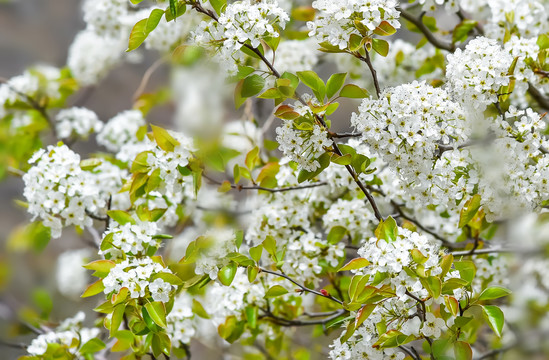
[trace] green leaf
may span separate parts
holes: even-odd
[[[367,259],[363,258],[356,258],[350,261],[338,270],[338,272],[351,270],[355,270],[363,268],[369,265],[370,265],[370,263]]]
[[[231,262],[231,263],[225,266],[221,269],[220,269],[218,273],[218,277],[221,283],[226,286],[229,286],[232,282],[236,274],[237,268],[237,264],[233,262]]]
[[[128,52],[134,50],[140,46],[144,41],[148,35],[145,30],[147,25],[148,19],[142,19],[134,25],[130,34],[128,47],[126,51]]]
[[[259,272],[259,268],[255,266],[248,266],[247,271],[248,280],[251,284],[255,280]]]
[[[224,11],[227,5],[227,0],[209,0],[212,7],[216,12],[219,15],[221,15]]]
[[[347,75],[347,73],[337,73],[332,75],[331,75],[327,82],[326,87],[326,94],[328,98],[331,98],[340,90],[344,83]]]
[[[124,315],[126,306],[125,304],[119,304],[115,306],[112,314],[110,330],[111,338],[113,333],[114,333],[119,329],[121,324],[123,320]]]
[[[184,14],[186,14],[185,13],[187,9],[187,4],[184,2],[180,2],[177,6],[176,10],[174,15],[172,11],[172,3],[165,12],[165,17],[167,22],[169,22]]]
[[[151,347],[155,356],[155,357],[159,357],[161,353],[162,353],[168,356],[170,355],[171,343],[171,341],[169,337],[166,333],[162,333],[160,332],[158,333],[154,333],[152,337],[152,340]]]
[[[178,0],[169,0],[169,5],[170,11],[173,17],[175,17],[177,14],[177,4]]]
[[[166,309],[164,303],[159,301],[153,301],[155,302],[150,302],[145,304],[145,308],[152,319],[157,325],[163,328],[167,327],[166,322]]]
[[[378,304],[368,304],[364,306],[359,310],[358,310],[357,314],[355,318],[355,328],[358,328],[370,315],[373,311],[377,305]]]
[[[467,261],[455,261],[454,263],[454,267],[459,271],[461,279],[467,281],[468,284],[472,283],[474,279],[476,272],[476,268],[475,263],[469,260],[465,260]]]
[[[348,232],[346,228],[342,226],[335,226],[330,229],[330,230],[327,236],[327,239],[330,244],[335,244],[341,241],[343,238]]]
[[[395,241],[398,234],[398,228],[395,220],[390,216],[388,218],[380,222],[375,232],[376,237],[381,240],[386,240],[384,241],[390,242]]]
[[[107,215],[112,219],[121,225],[126,225],[124,224],[129,223],[135,225],[136,222],[130,214],[122,210],[109,210],[108,212],[107,210]]]
[[[352,84],[346,84],[342,89],[339,94],[340,97],[353,98],[365,98],[369,96],[368,92],[364,89],[359,87],[359,86]]]
[[[170,284],[178,286],[183,284],[183,280],[176,275],[171,273],[165,272],[160,272],[156,274],[152,277],[153,282],[154,280],[159,278]]]
[[[87,287],[83,294],[81,296],[82,298],[89,297],[93,296],[102,292],[105,288],[104,283],[103,285],[102,279],[100,279],[95,282]]]
[[[145,27],[145,33],[148,34],[154,30],[157,26],[162,18],[163,14],[164,16],[164,11],[160,9],[153,9],[150,14]]]
[[[538,47],[539,45],[540,50],[543,50],[549,48],[549,34],[545,33],[547,34],[540,34],[538,37],[537,42]]]
[[[130,348],[132,345],[134,341],[134,337],[133,333],[129,330],[120,330],[111,335],[118,340],[113,346],[111,350],[115,352],[124,351]]]
[[[153,136],[158,146],[165,151],[169,152],[173,152],[175,147],[181,145],[178,141],[172,137],[166,129],[153,125],[151,127],[153,132]]]
[[[263,246],[261,245],[257,245],[259,246],[252,247],[248,249],[251,258],[256,262],[258,262],[260,259],[262,254]],[[276,249],[275,250],[276,252]]]
[[[373,50],[377,52],[380,56],[386,57],[388,53],[389,49],[389,44],[386,40],[374,38],[372,40],[372,46]]]
[[[103,341],[97,338],[93,338],[88,341],[80,348],[79,352],[82,354],[90,354],[95,353],[105,348],[106,346]]]
[[[326,87],[322,79],[313,71],[302,71],[297,73],[297,75],[302,82],[307,86],[312,89],[315,95],[319,101],[323,102],[326,92]]]
[[[456,360],[472,360],[473,356],[472,350],[470,345],[467,343],[463,341],[457,341],[454,345],[454,355]]]
[[[476,194],[464,204],[464,206],[460,212],[459,228],[466,226],[475,216],[477,212],[481,205],[480,203],[481,199],[480,195]]]
[[[244,98],[248,98],[253,96],[261,92],[265,84],[265,79],[259,75],[253,74],[244,79],[242,86],[241,95]]]
[[[89,171],[94,169],[94,168],[98,166],[102,163],[102,159],[92,158],[90,159],[86,159],[81,161],[80,164],[80,168],[85,171]]]
[[[490,326],[499,338],[501,336],[504,323],[504,315],[502,311],[499,307],[492,305],[483,305],[482,307],[484,315]]]
[[[258,310],[257,306],[247,306],[245,310],[246,317],[248,324],[250,328],[255,329],[257,326],[258,314]]]
[[[313,178],[319,174],[330,165],[330,154],[327,152],[323,154],[317,159],[320,165],[320,167],[314,171],[310,172],[302,169],[298,175],[298,183],[301,183],[305,181]]]
[[[388,22],[386,21],[382,21],[379,26],[375,29],[373,30],[374,34],[381,36],[389,36],[395,33],[396,33],[396,29]]]
[[[102,278],[106,277],[112,268],[115,267],[116,263],[112,261],[108,260],[98,260],[89,263],[85,265],[83,265],[84,268],[89,270],[93,270],[96,272],[92,275]]]
[[[269,99],[285,98],[281,91],[277,88],[271,88],[269,89],[268,89],[264,92],[258,96],[258,98]]]
[[[264,297],[267,298],[277,297],[288,293],[289,291],[280,285],[274,285],[268,289]]]
[[[352,162],[352,157],[350,154],[346,154],[342,156],[338,156],[337,154],[333,154],[331,158],[331,161],[336,164],[346,166],[346,165],[350,165]]]
[[[480,295],[478,300],[482,301],[495,299],[510,295],[511,291],[505,288],[497,286],[493,286],[486,288]]]
[[[452,41],[453,43],[464,42],[467,38],[470,31],[477,25],[477,21],[466,19],[465,19],[455,27],[453,32],[452,35]]]

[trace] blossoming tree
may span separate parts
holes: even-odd
[[[65,68],[38,65],[0,84],[1,174],[20,177],[25,188],[20,201],[30,215],[29,225],[13,234],[9,242],[23,242],[40,249],[72,228],[85,240],[86,248],[61,254],[57,263],[58,288],[64,296],[91,298],[96,304],[63,321],[45,315],[23,320],[26,328],[37,332],[21,359],[145,359],[192,358],[197,342],[243,359],[481,359],[549,354],[543,335],[549,331],[548,265],[549,132],[543,112],[549,108],[549,3],[541,0],[420,0],[406,4],[391,0],[292,1],[288,0],[84,0],[82,9],[87,27],[74,38]],[[115,65],[139,59],[139,53],[148,49],[158,54],[135,95],[134,106],[104,122],[91,110],[74,104],[72,94],[97,86]],[[158,66],[170,67],[172,83],[146,92],[149,80]],[[174,124],[148,113],[168,101],[174,105]],[[91,156],[75,152],[73,144],[94,136],[99,146]]]

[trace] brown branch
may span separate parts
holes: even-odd
[[[549,98],[548,98],[541,93],[534,85],[529,82],[528,84],[529,84],[528,92],[532,97],[538,104],[540,106],[545,109],[549,109]]]
[[[327,185],[327,182],[319,182],[311,184],[297,186],[293,186],[277,188],[268,188],[257,185],[245,185],[231,184],[231,189],[235,189],[239,191],[246,190],[260,190],[269,192],[273,193],[305,189],[318,187]],[[218,185],[222,185],[222,182],[216,180],[204,174],[202,176],[211,182]]]
[[[340,133],[331,132],[329,131],[328,133],[332,139],[337,138],[343,138],[354,137],[358,137],[362,136],[362,133],[352,133],[348,132]]]
[[[377,76],[377,73],[373,66],[371,62],[370,56],[368,51],[365,46],[365,57],[360,56],[359,59],[360,59],[366,63],[371,73],[376,91],[377,97],[379,100],[381,92],[380,87]]]
[[[347,311],[343,309],[338,310],[334,312],[328,313],[331,314],[323,319],[315,320],[286,319],[277,316],[267,309],[263,309],[261,310],[266,313],[261,318],[273,321],[277,324],[283,326],[304,326],[321,325],[325,325],[331,321],[345,314]]]
[[[436,47],[450,52],[454,52],[456,48],[454,44],[446,42],[437,38],[422,21],[423,13],[418,17],[403,9],[399,5],[395,8],[400,11],[401,17],[405,19],[417,27],[423,34],[432,45]]]
[[[327,296],[316,290],[308,288],[305,286],[299,283],[288,276],[282,273],[275,272],[264,268],[260,268],[261,271],[270,274],[284,278],[289,281],[291,282],[300,288],[302,292],[308,292],[324,298],[326,298],[338,303],[338,304],[342,305],[343,303],[341,300],[337,299],[330,295]]]

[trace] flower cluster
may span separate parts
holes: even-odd
[[[108,295],[119,292],[123,288],[127,288],[130,292],[130,298],[141,298],[151,296],[154,301],[168,302],[170,298],[170,292],[178,287],[162,279],[163,274],[172,274],[172,272],[161,264],[153,261],[150,257],[146,257],[141,259],[131,258],[122,261],[114,266],[106,277],[102,280],[105,287],[104,293]]]
[[[88,216],[87,212],[99,214],[104,207],[110,193],[116,192],[116,188],[121,185],[120,175],[122,171],[111,165],[104,165],[103,172],[94,173],[89,171],[84,171],[80,166],[80,157],[65,145],[59,146],[49,146],[47,150],[41,149],[28,162],[34,166],[22,177],[25,184],[24,195],[29,204],[28,211],[36,218],[40,218],[46,226],[51,228],[53,237],[59,237],[63,226],[74,225],[82,227],[90,226],[93,222],[92,218]]]
[[[405,186],[428,203],[438,204],[447,201],[449,192],[457,199],[462,198],[459,192],[466,184],[454,184],[456,166],[461,165],[453,159],[461,157],[459,151],[445,151],[440,158],[436,158],[443,144],[455,149],[467,139],[469,130],[462,107],[453,101],[445,90],[414,81],[410,84],[406,84],[385,90],[377,100],[365,99],[359,108],[359,113],[354,113],[350,122],[363,134],[364,141],[376,152],[402,177]],[[463,182],[471,174],[460,178]]]
[[[534,211],[542,206],[543,202],[549,196],[549,174],[548,170],[549,156],[541,151],[549,145],[548,137],[541,135],[546,129],[546,124],[539,115],[531,109],[521,110],[511,107],[505,115],[505,120],[501,117],[496,118],[491,128],[496,137],[490,148],[476,153],[475,159],[478,163],[478,170],[481,174],[482,180],[479,184],[479,191],[486,206],[487,216],[491,219],[496,215],[501,217],[516,215],[521,213]]]
[[[170,132],[170,134],[177,143],[178,144],[174,146],[173,151],[166,151],[157,145],[152,151],[148,153],[147,159],[147,163],[150,168],[149,174],[152,174],[156,171],[165,184],[165,188],[171,193],[182,191],[185,180],[179,169],[188,165],[190,156],[194,150],[193,141],[182,133]]]
[[[94,112],[88,109],[79,107],[74,107],[62,110],[56,115],[56,127],[57,135],[62,139],[66,139],[72,136],[76,136],[85,138],[92,133],[100,131],[103,125]]]
[[[142,113],[137,110],[128,110],[118,114],[107,122],[97,136],[97,142],[112,152],[118,152],[124,144],[137,142],[136,134],[140,127],[144,126],[146,123]]]
[[[498,95],[501,87],[509,85],[510,78],[509,71],[513,61],[512,55],[502,49],[496,40],[491,39],[484,37],[478,37],[467,44],[465,50],[457,49],[454,53],[447,56],[448,63],[446,69],[446,74],[448,81],[448,88],[456,100],[457,100],[464,106],[474,111],[481,111],[485,109],[487,105],[498,102]]]
[[[273,57],[272,50],[268,51],[265,56],[269,59],[274,58],[273,66],[275,66],[280,73],[287,72],[295,73],[299,71],[303,71],[311,69],[316,65],[319,60],[318,54],[316,50],[318,46],[314,40],[310,38],[303,40],[290,40],[281,42],[276,51],[276,56]],[[262,64],[262,68],[266,70],[266,65]]]
[[[175,300],[171,311],[166,318],[167,322],[167,331],[172,342],[176,346],[184,344],[189,344],[196,331],[196,325],[193,320],[194,316],[193,309],[193,299],[185,293],[181,293]]]
[[[280,8],[275,0],[263,0],[258,2],[252,1],[237,1],[229,4],[217,21],[202,22],[193,34],[194,41],[200,45],[210,46],[219,51],[218,57],[222,61],[222,65],[227,71],[232,72],[237,69],[234,61],[239,61],[238,55],[234,58],[235,54],[241,49],[244,44],[248,44],[254,48],[259,46],[261,40],[279,37],[278,28],[284,28],[289,18],[285,11]]]
[[[14,115],[16,119],[26,113],[17,103],[29,103],[29,98],[37,101],[43,96],[47,97],[51,101],[58,99],[61,96],[60,91],[60,81],[62,77],[61,71],[57,68],[49,66],[41,65],[25,71],[23,74],[11,78],[4,83],[0,83],[0,119],[9,114]]]
[[[67,64],[74,78],[82,85],[94,85],[104,78],[113,67],[120,62],[124,50],[126,46],[125,41],[119,38],[109,38],[103,37],[90,30],[84,30],[75,37],[69,49],[68,54]]]
[[[56,275],[57,287],[60,293],[69,298],[78,299],[87,286],[89,281],[87,270],[82,266],[88,263],[92,256],[92,252],[91,249],[83,248],[85,249],[74,250],[70,250],[62,253],[57,260]]]
[[[440,249],[439,245],[424,236],[406,229],[398,227],[398,235],[394,241],[380,240],[375,237],[369,239],[365,243],[358,251],[359,255],[369,261],[370,265],[363,269],[363,273],[368,275],[375,276],[378,272],[382,274],[392,274],[383,282],[390,284],[398,297],[403,298],[407,297],[406,292],[410,292],[420,298],[425,298],[429,295],[422,285],[420,281],[419,277],[411,277],[405,268],[413,269],[419,264],[414,261],[412,251],[418,251],[425,260],[421,264],[425,272],[436,276],[442,272],[439,263],[440,259],[439,254]]]
[[[154,237],[158,232],[158,226],[155,222],[141,221],[138,220],[133,223],[129,222],[122,225],[116,224],[109,229],[104,235],[104,243],[108,238],[108,242],[113,246],[101,252],[114,257],[124,256],[122,254],[118,254],[118,252],[122,252],[123,254],[136,256],[139,255],[145,255],[150,247],[156,249],[160,247],[161,243],[160,239]]]
[[[326,148],[332,146],[332,140],[328,138],[327,131],[322,127],[314,122],[302,123],[298,124],[295,120],[285,120],[281,126],[276,129],[277,137],[276,139],[279,144],[279,149],[290,159],[298,163],[301,168],[310,172],[315,170],[320,167],[320,163],[318,162],[317,158],[324,153]],[[307,115],[312,118],[311,113],[302,114]]]
[[[336,226],[341,226],[347,229],[352,239],[358,239],[363,237],[365,230],[369,224],[375,221],[373,214],[364,204],[364,200],[357,199],[349,200],[339,199],[331,205],[326,213],[322,218],[323,222],[328,230]]]
[[[488,37],[499,40],[503,40],[506,32],[513,31],[518,35],[525,38],[534,37],[541,33],[546,32],[549,28],[545,20],[548,16],[546,7],[543,2],[536,0],[513,0],[509,1],[497,0],[487,2],[491,12],[491,16],[485,27],[485,31]]]
[[[286,247],[286,256],[284,264],[282,268],[285,273],[289,274],[300,281],[307,282],[312,281],[313,283],[318,282],[316,275],[320,274],[323,269],[319,260],[320,258],[324,259],[330,267],[336,268],[345,254],[345,246],[343,243],[331,244],[313,232],[294,232],[288,241]]]
[[[84,312],[78,312],[75,316],[64,321],[53,331],[48,331],[34,339],[27,348],[28,354],[42,359],[50,359],[63,353],[61,349],[55,349],[55,355],[48,352],[48,344],[57,344],[72,356],[76,355],[80,348],[90,340],[99,336],[100,332],[99,328],[86,328],[81,326],[85,318]]]
[[[355,0],[344,0],[335,2],[330,0],[315,0],[312,5],[316,9],[320,11],[315,21],[306,23],[309,29],[309,36],[315,36],[320,43],[326,41],[334,46],[338,46],[341,50],[347,48],[351,34],[362,35],[368,34],[372,35],[374,30],[384,21],[388,23],[395,28],[400,28],[399,17],[399,12],[395,9],[399,2],[392,0],[375,0],[366,2]]]

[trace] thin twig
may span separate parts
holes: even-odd
[[[377,76],[377,73],[372,64],[368,50],[365,47],[365,57],[360,57],[360,59],[364,61],[367,65],[371,73],[376,91],[377,97],[379,100],[381,92],[380,87]]]
[[[331,315],[325,318],[317,320],[309,320],[291,319],[287,319],[279,317],[273,314],[268,309],[261,309],[266,313],[262,318],[270,320],[280,325],[285,326],[305,326],[320,325],[324,325],[337,318],[345,314],[347,311],[343,309],[338,310]]]
[[[362,136],[362,133],[353,133],[349,132],[339,133],[329,132],[329,135],[333,138],[343,138],[354,137],[358,137]]]
[[[454,52],[456,48],[454,44],[438,39],[429,29],[422,21],[423,13],[418,18],[398,5],[396,8],[400,13],[401,17],[405,19],[415,25],[423,34],[432,45],[436,47],[450,52]]]
[[[330,295],[326,296],[320,292],[316,290],[308,288],[305,286],[299,283],[288,276],[282,273],[280,273],[263,268],[260,268],[261,271],[270,274],[284,278],[299,287],[302,291],[311,293],[321,297],[326,298],[338,303],[338,304],[342,305],[343,303],[341,300],[337,299]]]
[[[158,59],[146,70],[138,87],[133,96],[133,100],[136,101],[143,93],[153,73],[165,62],[165,58],[163,57]]]

